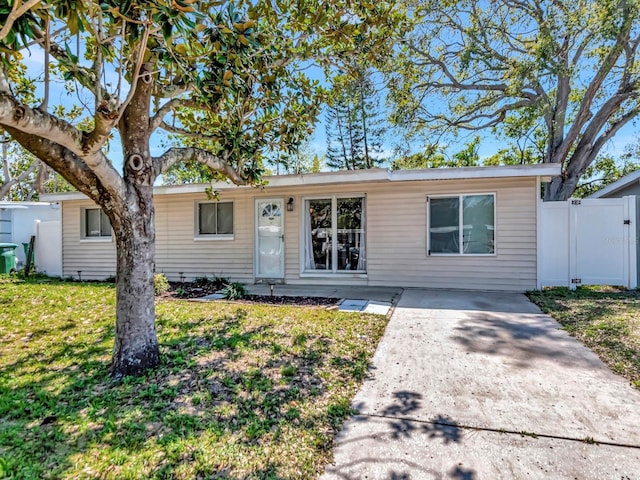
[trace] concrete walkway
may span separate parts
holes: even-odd
[[[589,350],[567,335],[554,320],[540,312],[524,295],[408,289],[403,294],[374,357],[371,375],[353,401],[360,414],[347,422],[338,437],[334,464],[327,467],[323,480],[352,479],[525,479],[640,480],[640,393],[621,377],[615,375]]]

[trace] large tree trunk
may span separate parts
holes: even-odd
[[[119,124],[124,156],[123,172],[124,188],[124,204],[122,212],[107,212],[114,228],[117,245],[117,293],[116,334],[112,364],[112,376],[118,378],[128,375],[138,375],[160,363],[159,348],[155,328],[154,281],[155,259],[155,232],[153,195],[154,171],[149,149],[149,105],[152,82],[143,79],[149,77],[149,65],[144,65],[141,72],[141,80],[134,96],[124,112]]]
[[[551,179],[551,181],[546,183],[544,195],[544,201],[564,201],[570,198],[576,188],[579,178],[567,178],[563,175]]]
[[[544,201],[565,201],[571,197],[575,191],[582,176],[587,168],[594,160],[600,149],[600,147],[593,148],[575,151],[566,163],[566,166],[560,176],[554,178],[546,184],[544,197]],[[562,163],[561,157],[554,163]]]
[[[137,375],[159,364],[160,360],[158,344],[155,327],[154,289],[155,243],[154,211],[152,193],[152,187],[135,185],[130,185],[126,210],[122,219],[116,220],[114,230],[117,247],[117,265],[116,294],[117,298],[115,342],[112,363],[112,377],[119,378],[128,375]]]

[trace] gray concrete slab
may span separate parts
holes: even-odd
[[[344,299],[365,300],[369,300],[392,303],[397,300],[404,289],[396,287],[343,286],[339,285],[303,285],[275,284],[273,288],[273,294],[279,296],[305,296]],[[254,295],[270,295],[271,289],[269,284],[255,284],[246,286],[248,293]]]
[[[561,439],[538,438],[487,431],[476,431],[453,427],[375,417],[361,416],[349,422],[337,439],[339,446],[335,453],[334,465],[329,465],[322,480],[418,480],[441,479],[472,480],[556,480],[560,479],[595,480],[638,480],[640,467],[640,450],[606,445],[593,445]]]
[[[361,416],[348,422],[339,436],[334,466],[328,468],[324,479],[343,478],[578,478],[582,479],[621,478],[640,479],[638,455],[640,444],[640,394],[622,378],[615,375],[589,350],[565,333],[557,322],[542,313],[521,294],[406,289],[402,295],[374,357],[371,374],[353,401]],[[389,456],[397,459],[408,459],[425,470],[406,468],[396,475],[389,467],[366,459]],[[465,442],[438,442],[433,427],[442,424],[456,425]],[[623,444],[630,447],[594,446],[581,440],[592,440],[603,443]],[[497,434],[502,431],[536,434],[538,438],[513,433]],[[458,462],[469,471],[455,469]],[[411,434],[397,430],[404,425]],[[466,430],[469,426],[482,431]]]

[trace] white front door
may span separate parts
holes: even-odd
[[[283,211],[284,203],[284,199],[257,199],[256,204],[256,279],[284,279],[284,215]]]

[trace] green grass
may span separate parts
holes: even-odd
[[[317,477],[331,457],[334,433],[351,412],[349,403],[366,373],[366,368],[386,325],[385,317],[330,311],[321,308],[254,305],[228,302],[200,303],[180,301],[158,301],[156,315],[163,365],[143,377],[113,382],[108,373],[114,331],[115,297],[113,285],[35,280],[27,282],[0,276],[0,478],[31,479],[70,479],[91,478],[110,479],[159,478],[297,479]]]
[[[614,372],[627,378],[636,388],[640,389],[640,292],[622,290],[612,287],[580,287],[574,291],[563,288],[546,289],[542,291],[529,292],[529,296],[544,312],[549,314],[561,324],[569,334],[579,339],[597,354]]]

